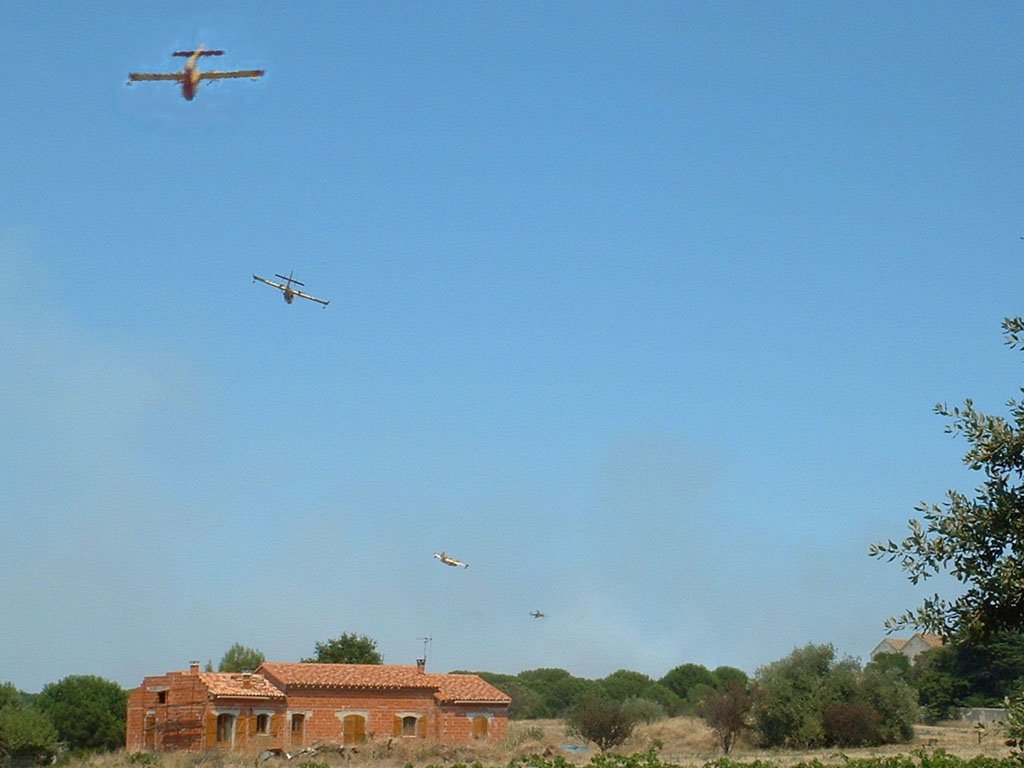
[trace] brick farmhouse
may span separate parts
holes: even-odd
[[[422,739],[455,744],[475,739],[503,739],[507,732],[510,697],[475,674],[428,674],[422,661],[415,666],[266,662],[253,673],[203,673],[195,661],[189,670],[149,676],[128,697],[126,745],[129,752],[144,751],[231,749],[250,751],[277,750],[294,752],[322,741],[349,745],[380,737]]]

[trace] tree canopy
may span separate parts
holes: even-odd
[[[343,633],[340,637],[315,644],[316,657],[303,659],[302,662],[366,664],[383,664],[383,658],[376,648],[376,642],[367,636],[353,633]]]
[[[913,626],[948,638],[985,639],[1004,630],[1024,629],[1024,403],[1011,399],[1008,403],[1009,419],[976,411],[972,400],[966,399],[962,406],[935,405],[935,412],[949,420],[945,432],[965,438],[970,448],[962,460],[972,470],[984,473],[984,479],[971,497],[954,489],[947,492],[947,500],[940,504],[920,504],[916,509],[922,517],[909,520],[910,534],[899,543],[890,540],[870,546],[871,556],[898,562],[914,585],[942,572],[950,574],[965,587],[961,595],[949,601],[936,594],[923,600],[921,605],[887,621],[890,630]],[[1024,320],[1018,317],[1003,320],[1006,345],[1020,350],[1024,336]]]
[[[36,698],[35,703],[51,720],[56,728],[60,739],[67,742],[72,749],[106,751],[124,747],[127,694],[118,684],[96,676],[69,676],[56,683],[47,684]]]
[[[256,670],[265,660],[264,655],[258,650],[244,646],[239,643],[235,643],[225,653],[218,666],[218,672],[250,672]]]

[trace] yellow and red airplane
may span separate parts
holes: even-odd
[[[469,564],[453,557],[442,551],[433,554],[434,557],[444,564],[453,567],[469,568]]]
[[[217,71],[201,72],[196,65],[199,56],[220,56],[224,54],[224,50],[207,50],[200,46],[196,50],[190,51],[176,51],[171,56],[188,57],[183,71],[173,73],[129,73],[129,83],[140,81],[175,81],[181,84],[182,94],[185,99],[190,101],[194,98],[202,80],[210,80],[248,77],[254,80],[264,75],[264,70]]]

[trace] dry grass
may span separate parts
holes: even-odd
[[[585,765],[597,751],[592,746],[582,755],[565,752],[563,745],[581,743],[580,738],[569,735],[562,721],[554,720],[511,721],[508,736],[502,743],[475,743],[454,747],[397,739],[381,739],[360,747],[357,752],[340,753],[328,750],[287,760],[276,758],[260,763],[255,756],[218,752],[199,755],[186,753],[163,753],[151,765],[131,763],[124,753],[101,755],[72,761],[69,768],[297,768],[307,762],[330,768],[398,768],[480,763],[485,766],[505,766],[515,757],[537,754],[562,757],[572,765]],[[983,730],[961,723],[946,723],[935,726],[917,726],[912,743],[863,749],[802,751],[757,749],[747,742],[740,741],[729,756],[738,761],[767,760],[782,768],[815,759],[826,764],[841,765],[846,757],[867,757],[906,754],[918,749],[930,751],[940,748],[953,755],[968,758],[978,755],[1004,757],[1009,754],[1000,730],[992,727]],[[677,717],[638,727],[618,752],[631,754],[657,748],[663,762],[697,767],[723,755],[712,732],[697,718]]]

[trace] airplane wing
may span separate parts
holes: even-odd
[[[329,304],[329,300],[325,300],[312,296],[301,291],[294,291],[294,294],[299,297],[319,303],[325,307]]]
[[[259,276],[254,274],[252,279],[255,281],[259,281],[263,283],[276,288],[282,291],[282,292],[286,290],[285,286],[281,284],[271,281]]]
[[[209,80],[233,78],[251,78],[255,79],[264,75],[265,70],[243,70],[241,71],[214,71],[200,72],[199,76],[200,80]]]
[[[184,79],[184,73],[129,73],[129,81],[180,81]]]

